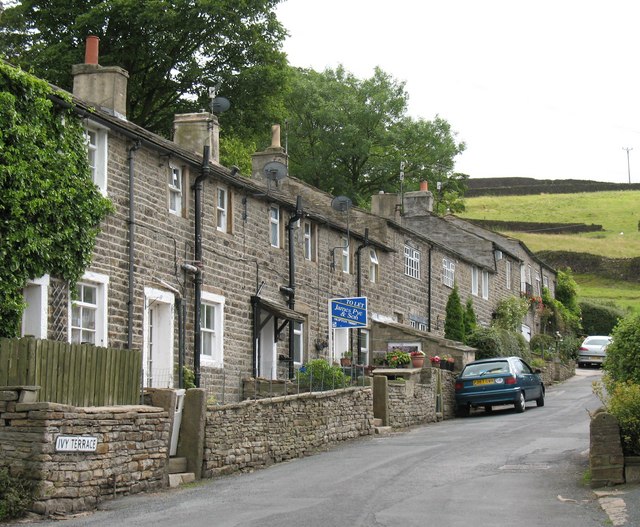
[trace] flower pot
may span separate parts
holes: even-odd
[[[423,356],[413,356],[412,359],[412,364],[413,368],[422,368],[424,364],[425,357]]]
[[[340,357],[340,363],[342,367],[346,367],[351,366],[351,359],[346,357],[342,357],[341,359]]]

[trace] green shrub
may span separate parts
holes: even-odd
[[[297,371],[297,381],[302,389],[314,391],[323,391],[335,389],[348,386],[350,380],[339,366],[333,366],[323,359],[315,359],[306,364]]]
[[[464,324],[464,342],[466,343],[469,336],[477,327],[476,315],[473,306],[473,301],[471,295],[467,299],[465,307],[463,320]]]
[[[464,312],[458,292],[457,286],[454,285],[454,287],[449,297],[446,305],[446,309],[444,329],[444,338],[456,341],[461,342],[465,339],[464,326]]]
[[[611,303],[609,304],[583,301],[580,304],[582,315],[582,327],[585,334],[590,335],[609,335],[620,320],[625,316],[625,312]]]
[[[508,331],[502,328],[496,327],[490,328],[478,328],[468,337],[468,345],[477,349],[476,355],[476,359],[481,359],[502,356],[519,356],[528,361],[530,354],[526,340],[521,334],[514,331]]]
[[[496,309],[496,315],[493,324],[496,327],[515,332],[519,330],[523,320],[528,310],[529,305],[526,299],[513,296],[500,301]]]
[[[572,336],[567,336],[559,340],[558,346],[558,353],[562,361],[566,363],[575,362],[577,358],[579,346],[580,346],[582,339]]]
[[[28,510],[34,499],[37,483],[19,476],[11,476],[7,468],[0,468],[0,521],[12,519],[23,516]]]
[[[640,313],[635,313],[629,315],[620,321],[611,334],[613,341],[609,344],[604,362],[603,367],[607,374],[607,389],[611,390],[613,385],[619,383],[623,383],[630,381],[640,385]]]
[[[556,340],[553,336],[544,334],[535,334],[531,339],[529,343],[530,350],[534,353],[546,356],[550,353],[554,352],[556,345]]]
[[[390,368],[396,368],[401,366],[405,364],[409,364],[411,362],[411,358],[410,354],[403,351],[399,349],[394,349],[386,353],[386,362]]]
[[[628,381],[624,383],[618,383],[610,393],[607,404],[607,410],[618,419],[620,425],[622,442],[624,454],[628,456],[640,456],[640,384]]]
[[[540,357],[536,357],[536,358],[531,359],[530,366],[534,369],[542,369],[542,368],[546,367],[546,361]]]

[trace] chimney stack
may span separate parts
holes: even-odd
[[[85,63],[72,66],[73,82],[73,95],[87,103],[91,104],[108,113],[122,119],[126,119],[126,104],[128,73],[123,69],[117,66],[103,67],[98,64],[99,58],[99,38],[91,35],[86,38]]]
[[[272,136],[271,141],[271,145],[262,152],[257,152],[252,155],[252,176],[253,178],[265,180],[265,176],[263,170],[266,164],[275,161],[279,162],[288,167],[288,155],[285,150],[281,145],[280,138],[280,124],[274,124],[271,129]]]
[[[198,113],[178,114],[174,115],[173,130],[173,141],[180,146],[197,154],[202,154],[204,145],[210,146],[210,158],[212,162],[219,163],[219,124],[218,117],[211,113],[202,111]]]

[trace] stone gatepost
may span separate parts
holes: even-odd
[[[625,482],[624,475],[624,458],[622,449],[619,424],[616,418],[602,409],[598,409],[592,417],[590,425],[590,452],[591,488],[621,484]]]
[[[381,375],[374,375],[373,380],[373,404],[374,418],[381,419],[383,426],[389,426],[389,405],[388,382],[388,377]]]

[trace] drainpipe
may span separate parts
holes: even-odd
[[[289,219],[287,227],[288,233],[289,277],[288,287],[284,291],[288,296],[288,305],[289,309],[293,310],[295,306],[295,247],[294,243],[295,239],[295,224],[303,217],[302,197],[297,195],[296,208],[293,216]],[[294,368],[294,338],[295,338],[293,321],[289,321],[289,378],[293,378]]]
[[[201,338],[201,298],[203,278],[202,273],[202,195],[205,178],[210,177],[209,157],[210,153],[210,149],[209,145],[205,145],[203,151],[203,158],[201,170],[201,174],[197,177],[192,188],[194,189],[195,211],[195,262],[197,269],[194,278],[194,382],[196,387],[200,388],[200,379],[201,375],[200,368]]]
[[[361,260],[361,250],[366,247],[370,245],[368,234],[368,228],[365,228],[364,237],[364,241],[356,250],[357,272],[357,295],[358,297],[362,296],[362,283]],[[362,344],[362,337],[361,328],[357,328],[357,360],[356,364],[361,364]]]
[[[128,150],[129,200],[128,233],[129,237],[128,266],[128,323],[127,344],[128,350],[133,348],[132,340],[133,336],[133,316],[135,281],[134,283],[135,247],[135,221],[134,198],[134,152],[140,148],[140,142],[136,141]]]
[[[429,245],[428,254],[428,267],[429,271],[428,286],[428,303],[427,308],[428,328],[428,332],[432,332],[432,313],[431,315],[432,307],[432,247],[433,246]]]

